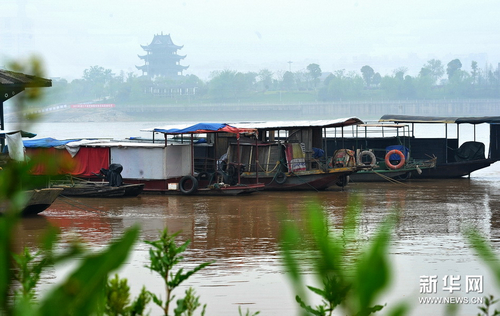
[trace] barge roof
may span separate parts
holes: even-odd
[[[328,120],[303,120],[281,121],[252,122],[235,123],[234,126],[241,128],[244,127],[249,127],[257,129],[263,129],[274,130],[281,129],[304,128],[317,127],[326,128],[347,126],[363,124],[364,122],[360,119],[356,117],[349,117],[347,118],[343,118]]]
[[[500,116],[494,116],[472,117],[446,117],[424,116],[397,115],[389,114],[382,116],[379,120],[379,122],[385,122],[408,123],[437,123],[454,124],[452,123],[461,124],[465,123],[474,124],[480,124],[484,123],[495,124],[500,124]]]

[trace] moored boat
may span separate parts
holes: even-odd
[[[234,143],[230,144],[227,154],[227,174],[235,174],[234,170],[239,166],[233,162],[240,158],[244,167],[238,175],[243,183],[256,180],[265,183],[265,190],[312,190],[321,191],[336,185],[342,187],[347,185],[347,177],[367,167],[357,164],[351,150],[343,149],[337,151],[331,155],[326,155],[327,147],[325,136],[329,128],[343,128],[363,123],[359,118],[351,117],[330,120],[300,121],[287,121],[234,124],[239,127],[254,128],[258,130],[258,141],[242,141],[239,149]]]
[[[223,123],[200,123],[192,125],[158,127],[151,130],[154,133],[162,133],[164,136],[166,146],[168,142],[168,136],[182,137],[186,134],[188,137],[189,151],[188,155],[179,156],[175,158],[184,165],[189,166],[189,170],[186,174],[182,176],[178,182],[168,181],[168,192],[179,192],[186,195],[196,194],[201,195],[232,195],[249,194],[264,189],[264,184],[257,180],[242,184],[239,172],[236,181],[229,181],[225,174],[218,171],[217,161],[210,159],[210,155],[203,155],[201,159],[205,161],[203,166],[208,167],[208,161],[211,160],[211,165],[208,169],[202,170],[196,168],[195,145],[195,135],[204,134],[215,143],[210,144],[212,149],[212,153],[217,152],[217,148],[216,143],[219,135],[225,135],[225,137],[235,137],[238,147],[240,143],[241,134],[255,135],[257,131],[251,128],[239,128]],[[236,164],[241,167],[241,159],[237,159]],[[204,138],[202,144],[207,144],[207,140]],[[206,172],[213,169],[212,173]]]
[[[81,180],[74,182],[76,181],[55,182],[51,184],[51,188],[59,188],[63,190],[61,195],[65,196],[80,197],[134,197],[140,195],[144,188],[144,184],[124,184],[120,186],[110,186],[108,182],[92,181]]]
[[[431,155],[437,158],[436,167],[424,170],[420,174],[416,174],[415,178],[425,179],[442,178],[458,178],[468,176],[473,172],[487,167],[500,159],[500,117],[496,116],[476,117],[440,117],[418,116],[396,115],[385,115],[380,118],[379,122],[391,122],[394,124],[400,124],[402,123],[411,124],[411,135],[407,138],[411,138],[413,156],[419,158],[423,158]],[[433,125],[438,124],[443,125],[444,137],[416,137],[416,128],[428,128],[429,124]],[[476,127],[480,124],[489,124],[489,143],[479,142],[476,137]],[[461,141],[460,137],[461,133],[460,128],[463,124],[472,125],[473,130],[468,137],[473,140],[465,141]],[[456,131],[456,135],[452,136],[449,130],[450,125]]]

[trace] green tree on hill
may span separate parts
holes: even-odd
[[[457,71],[461,69],[462,65],[462,64],[459,59],[454,59],[447,64],[447,70],[446,70],[448,77],[449,80],[451,80],[453,76],[457,73]]]
[[[259,81],[258,80],[259,85],[259,89],[260,88],[264,91],[265,91],[269,90],[272,86],[272,82],[273,72],[272,72],[268,69],[263,69],[261,70],[260,70],[257,77],[258,77]]]
[[[308,74],[312,79],[313,80],[314,88],[316,88],[318,80],[322,73],[322,71],[319,65],[314,63],[307,65]]]
[[[294,79],[294,75],[292,72],[288,71],[287,71],[283,74],[282,87],[283,89],[288,91],[293,90],[295,83]]]
[[[419,75],[424,76],[430,76],[433,80],[433,84],[437,83],[437,82],[444,74],[444,68],[440,60],[432,59],[428,61],[427,62],[422,68]]]
[[[100,99],[109,95],[112,80],[114,75],[110,69],[106,69],[102,67],[98,66],[93,66],[84,71],[83,78],[85,84],[87,88],[95,99]]]
[[[372,79],[375,73],[372,67],[366,65],[361,68],[361,72],[366,84],[366,87],[369,88],[372,82]]]

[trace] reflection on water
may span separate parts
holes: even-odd
[[[128,227],[138,223],[142,228],[141,239],[157,239],[159,231],[166,227],[172,232],[181,231],[181,240],[191,239],[192,243],[186,257],[188,265],[213,260],[217,262],[195,275],[188,285],[194,286],[203,303],[208,303],[207,315],[236,315],[239,305],[252,311],[261,311],[261,315],[295,315],[297,309],[279,258],[278,244],[281,222],[292,219],[300,224],[306,214],[308,205],[315,202],[324,209],[335,228],[341,227],[342,217],[350,198],[358,195],[361,204],[360,233],[367,240],[389,213],[396,212],[399,216],[394,232],[394,240],[391,252],[395,275],[393,291],[383,298],[389,305],[406,298],[415,305],[417,315],[424,313],[441,314],[442,306],[418,305],[419,276],[460,274],[464,277],[469,274],[483,274],[485,278],[485,294],[496,294],[495,287],[484,268],[470,251],[461,235],[468,226],[479,228],[496,246],[500,239],[500,206],[498,177],[477,177],[468,179],[429,181],[415,181],[400,185],[389,183],[361,183],[349,185],[347,189],[322,192],[261,192],[248,196],[235,197],[177,196],[143,195],[137,198],[117,199],[75,199],[59,198],[50,209],[35,218],[24,219],[19,232],[19,248],[22,244],[32,246],[48,223],[62,227],[63,239],[76,234],[96,250],[121,234]],[[144,285],[156,293],[164,293],[161,281],[144,267],[148,260],[147,245],[139,241],[129,262],[120,272],[123,277],[127,277],[135,294]],[[460,310],[465,314],[477,314],[477,305],[461,305]],[[154,308],[152,315],[160,314]],[[457,295],[466,295],[464,290]]]

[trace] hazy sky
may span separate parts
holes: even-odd
[[[246,72],[266,68],[276,72],[304,70],[309,63],[317,63],[325,73],[341,69],[358,72],[362,66],[367,64],[382,75],[388,74],[398,67],[408,67],[410,75],[416,75],[423,64],[430,59],[439,59],[445,64],[458,57],[466,70],[470,70],[470,60],[476,60],[481,68],[490,63],[496,68],[500,60],[500,34],[499,25],[500,1],[428,0],[376,0],[370,1],[326,0],[290,1],[274,0],[141,0],[0,0],[0,66],[5,65],[6,57],[27,57],[32,50],[40,55],[45,62],[48,77],[65,77],[71,79],[81,77],[84,69],[96,65],[111,69],[117,74],[121,71],[141,73],[134,66],[144,64],[137,56],[145,53],[140,46],[149,44],[155,34],[170,34],[174,44],[185,46],[177,53],[188,56],[180,63],[190,68],[183,74],[195,74],[205,80],[211,71],[228,69]]]

